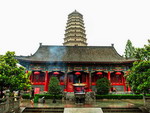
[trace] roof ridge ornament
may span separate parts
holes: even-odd
[[[39,43],[40,46],[42,46],[42,43]]]

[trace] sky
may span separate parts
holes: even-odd
[[[115,48],[120,55],[124,55],[125,46],[129,38],[135,47],[142,47],[148,43],[147,39],[150,39],[150,0],[0,0],[0,54],[4,54],[8,51],[15,51],[16,55],[23,55],[27,56],[35,53],[39,47],[39,43],[42,43],[44,45],[61,45],[64,41],[65,28],[67,23],[68,15],[69,14],[76,10],[82,14],[85,23],[86,35],[88,46],[111,46],[113,43]]]

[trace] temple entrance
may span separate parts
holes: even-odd
[[[48,81],[49,83],[50,79],[52,76],[57,77],[60,83],[60,85],[64,85],[64,79],[65,75],[64,72],[58,71],[51,71],[53,72],[49,72],[48,75]]]
[[[40,83],[45,82],[45,72],[39,71],[32,71],[32,73],[30,77],[31,82],[34,83],[38,83],[36,84]]]
[[[75,84],[76,83],[85,83],[86,84],[87,77],[87,73],[83,72],[74,72],[74,79],[73,83]]]
[[[78,72],[80,71],[74,71],[67,74],[67,82],[66,86],[67,92],[74,92],[73,84],[75,84],[80,83],[85,84],[85,91],[88,91],[89,87],[89,77],[88,73],[82,71]]]
[[[125,80],[124,80],[124,73],[123,72],[116,72],[117,71],[111,73],[111,84],[112,84],[112,88],[111,89],[113,93],[114,90],[115,92],[122,92],[125,91],[125,82],[124,82]],[[113,89],[113,90],[112,89]]]
[[[48,80],[47,81],[49,85],[51,77],[57,77],[59,81],[62,91],[64,90],[65,86],[64,87],[65,83],[64,81],[65,77],[65,73],[60,71],[51,71],[53,72],[49,72],[48,75]]]
[[[108,78],[107,75],[108,74],[102,71],[96,71],[94,72],[93,72],[91,77],[92,85],[96,85],[96,81],[99,79],[103,78],[104,77]]]

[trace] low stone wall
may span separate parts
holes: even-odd
[[[7,98],[5,102],[0,103],[0,113],[9,113],[14,111],[16,113],[19,111],[20,107],[19,104],[20,106],[20,100],[19,99],[11,98]]]
[[[146,110],[150,113],[150,97],[149,96],[145,96],[143,97],[144,101],[144,106]]]
[[[83,96],[85,101],[84,102],[88,103],[88,102],[92,102],[95,101],[96,98],[95,98],[95,92],[86,92],[85,95],[82,95],[82,97],[79,98],[83,98]],[[64,95],[64,100],[74,101],[75,102],[76,101],[77,95],[74,94],[74,92],[67,92],[63,94]],[[78,96],[79,96],[79,95]],[[81,95],[80,96],[81,96]]]

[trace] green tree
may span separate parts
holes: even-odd
[[[144,47],[142,48],[137,48],[135,49],[135,53],[134,54],[136,55],[134,55],[137,59],[142,60],[149,61],[150,59],[150,40],[148,40],[148,45],[144,45]]]
[[[17,66],[18,62],[15,58],[15,52],[10,52],[8,51],[5,55],[1,55],[0,58],[0,90],[2,95],[2,91],[7,88],[8,89],[12,92],[12,91],[17,90],[21,90],[26,87],[27,88],[29,88],[30,87],[29,74],[26,74],[25,72],[25,68],[21,66]]]
[[[108,79],[104,77],[105,78],[98,79],[96,82],[96,84],[97,94],[104,95],[109,93],[110,87],[110,83]]]
[[[141,62],[136,62],[134,63],[132,68],[131,68],[128,77],[127,75],[127,80],[130,86],[133,91],[133,92],[138,93],[142,93],[144,94],[149,93],[150,85],[150,61],[139,61]]]
[[[144,48],[137,48],[135,52],[135,55],[137,59],[139,59],[138,61],[134,62],[134,63],[130,70],[129,69],[129,74],[127,76],[127,80],[132,90],[136,93],[142,93],[144,94],[149,93],[150,87],[150,41],[147,42],[149,42],[148,45],[145,45]]]
[[[49,87],[49,93],[53,95],[53,103],[56,103],[56,95],[62,94],[61,93],[61,88],[59,84],[59,81],[57,77],[51,77]]]
[[[129,40],[128,39],[125,49],[125,53],[124,51],[125,55],[125,58],[133,58],[134,57],[134,53],[135,49],[133,46],[131,41]]]

